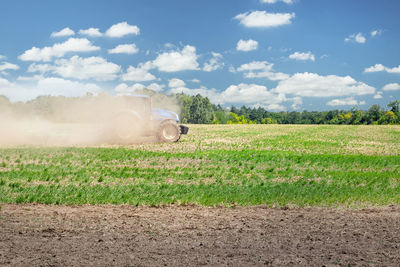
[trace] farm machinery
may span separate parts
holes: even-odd
[[[187,134],[189,127],[179,124],[179,116],[173,111],[156,108],[152,108],[152,97],[145,95],[124,95],[122,96],[118,96],[123,103],[123,109],[119,110],[113,117],[111,123],[111,132],[113,139],[115,139],[119,142],[128,143],[133,141],[137,138],[145,136],[157,136],[158,141],[171,143],[179,140],[182,134]]]

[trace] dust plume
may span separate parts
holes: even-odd
[[[150,135],[155,132],[150,131],[154,125],[151,115],[151,108],[158,108],[179,113],[179,107],[176,103],[175,98],[157,94],[150,97],[114,96],[105,93],[97,95],[89,95],[77,98],[71,98],[60,96],[41,96],[25,103],[21,102],[11,102],[6,98],[0,95],[0,146],[5,147],[23,145],[56,146],[61,146],[113,144],[121,144],[154,141]]]

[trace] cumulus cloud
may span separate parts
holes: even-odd
[[[71,29],[68,27],[65,28],[58,32],[55,32],[51,33],[51,37],[58,37],[71,36],[75,34],[75,32]]]
[[[101,91],[101,89],[98,85],[91,83],[84,83],[73,81],[67,80],[60,78],[49,77],[36,80],[34,83],[21,85],[16,83],[12,83],[8,82],[4,84],[0,79],[0,94],[4,95],[12,101],[27,101],[35,98],[42,95],[60,96],[73,97],[78,97],[86,95],[88,93],[97,93]]]
[[[139,52],[139,49],[137,48],[135,44],[122,44],[115,47],[116,48],[110,49],[108,51],[108,53],[113,54],[134,54]]]
[[[289,56],[290,59],[300,60],[304,61],[308,60],[315,61],[315,57],[314,54],[309,51],[310,52],[296,52],[290,55]]]
[[[145,86],[143,84],[137,83],[131,86],[129,86],[125,83],[122,83],[118,85],[113,89],[117,92],[122,93],[129,93],[133,92],[137,90],[141,90],[145,88]]]
[[[248,12],[240,14],[234,17],[236,19],[240,21],[240,23],[246,27],[255,27],[264,28],[282,26],[282,25],[291,24],[291,20],[295,17],[295,13],[268,13],[265,11],[255,11],[251,12]]]
[[[382,72],[384,71],[388,73],[400,73],[400,65],[397,67],[390,68],[385,66],[381,64],[376,64],[373,66],[369,67],[364,70],[364,72],[368,73],[375,72]]]
[[[359,82],[348,76],[343,77],[334,75],[323,76],[313,73],[305,73],[297,73],[285,80],[280,81],[278,85],[274,90],[275,92],[305,97],[331,97],[340,96],[359,95],[374,94],[376,89],[362,82]]]
[[[85,30],[79,30],[79,34],[84,35],[86,35],[92,37],[99,37],[103,35],[99,30],[98,28],[89,28]]]
[[[292,4],[293,2],[293,0],[260,0],[261,3],[273,4],[279,2],[279,1],[283,2],[287,4]]]
[[[353,98],[354,97],[348,97],[350,98],[338,99],[334,99],[328,102],[327,101],[327,105],[332,106],[353,106],[364,105],[365,103],[365,101],[360,101],[360,102]]]
[[[373,97],[375,99],[379,99],[383,98],[382,94],[384,93],[382,91],[378,91]]]
[[[236,50],[240,51],[244,51],[246,52],[250,51],[255,50],[258,48],[258,42],[254,40],[251,39],[247,40],[242,40],[242,39],[238,41],[236,48]]]
[[[356,34],[351,34],[349,37],[345,38],[345,42],[349,42],[364,43],[366,42],[366,39],[364,35],[361,32]]]
[[[174,78],[172,79],[170,79],[168,85],[168,86],[172,88],[183,87],[186,85],[184,81],[180,79]]]
[[[1,63],[0,64],[0,71],[11,70],[18,70],[19,68],[19,66],[18,65],[7,62],[3,62]]]
[[[3,55],[0,55],[0,60],[6,59],[7,58]]]
[[[69,59],[60,59],[55,61],[54,65],[46,64],[31,64],[28,68],[28,72],[37,72],[44,73],[49,72],[60,76],[66,78],[71,78],[83,80],[84,79],[93,79],[101,81],[113,80],[117,78],[121,70],[120,66],[111,62],[109,62],[105,59],[101,57],[94,57],[82,58],[78,56],[74,56]]]
[[[386,67],[381,64],[376,64],[373,66],[369,67],[364,70],[364,72],[376,72],[385,71]]]
[[[212,52],[212,57],[209,61],[205,63],[203,67],[203,71],[210,72],[214,71],[223,67],[224,65],[223,61],[222,63],[221,61],[223,57],[221,54]]]
[[[179,51],[179,50],[175,51],[165,52],[157,56],[157,57],[152,63],[154,67],[158,68],[159,71],[170,72],[174,72],[188,70],[199,70],[199,65],[197,61],[198,56],[196,53],[196,49],[194,46],[186,45],[183,49]]]
[[[9,86],[12,84],[6,79],[0,77],[0,89],[2,87]]]
[[[84,38],[69,38],[68,40],[62,43],[57,43],[50,47],[46,47],[42,48],[32,47],[31,49],[27,50],[21,55],[19,57],[20,60],[27,61],[50,61],[54,58],[65,56],[64,55],[69,52],[88,52],[100,50],[100,47],[94,46],[92,44],[88,39]]]
[[[203,86],[199,88],[191,89],[184,87],[177,87],[173,88],[168,92],[173,93],[184,93],[190,95],[194,95],[199,94],[210,99],[213,103],[222,104],[243,104],[255,106],[261,106],[266,107],[271,110],[282,110],[283,106],[279,104],[286,100],[285,95],[283,94],[277,94],[272,92],[262,85],[241,83],[237,85],[232,85],[227,88],[223,91],[219,92],[215,89],[208,89]]]
[[[270,91],[266,87],[262,85],[242,83],[238,85],[233,85],[229,86],[226,90],[221,93],[221,100],[223,103],[252,104],[262,103],[263,104],[276,104],[280,103],[285,100],[284,94],[275,94]]]
[[[287,99],[293,102],[291,106],[293,108],[291,109],[298,110],[300,108],[303,103],[302,98],[300,97],[294,97],[290,99]]]
[[[115,38],[119,38],[130,34],[138,35],[140,32],[140,30],[138,26],[134,25],[130,25],[126,22],[120,22],[122,23],[115,24],[110,27],[106,32],[105,35],[109,37]]]
[[[382,89],[384,91],[395,91],[400,90],[400,84],[398,83],[388,83],[390,84],[386,84]]]
[[[150,85],[146,86],[140,83],[136,83],[130,86],[129,86],[125,83],[121,83],[114,88],[115,91],[121,93],[130,93],[134,92],[138,90],[149,89],[157,92],[162,91],[165,86],[157,83],[151,83]]]
[[[162,91],[165,86],[165,85],[160,84],[156,83],[152,83],[146,87],[149,89],[157,92]]]
[[[252,62],[244,64],[237,68],[238,73],[239,72],[244,72],[244,77],[247,78],[266,78],[273,81],[278,80],[283,80],[289,78],[289,75],[284,73],[279,72],[275,72],[273,69],[274,64],[266,61],[252,61]]]
[[[137,67],[129,66],[126,73],[122,75],[122,80],[125,81],[134,81],[139,82],[155,80],[157,78],[148,71],[152,68],[152,64],[151,62],[147,62],[145,63],[140,63]]]

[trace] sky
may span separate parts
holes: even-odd
[[[145,88],[167,94],[184,92],[191,95],[200,94],[209,98],[212,103],[227,107],[236,106],[262,107],[274,111],[350,109],[354,107],[367,110],[373,103],[383,106],[400,97],[400,0],[181,0],[78,0],[60,1],[2,0],[0,4],[0,93],[13,101],[27,101],[42,95],[82,96],[91,93],[127,94]]]

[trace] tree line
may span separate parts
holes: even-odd
[[[208,98],[200,95],[190,96],[182,93],[171,96],[176,98],[181,108],[181,120],[183,123],[204,124],[299,124],[346,124],[350,125],[369,124],[377,125],[378,124],[400,124],[400,100],[395,100],[383,107],[377,104],[373,105],[367,110],[361,110],[356,107],[349,110],[310,111],[272,112],[261,107],[253,108],[243,106],[239,108],[234,106],[227,108],[217,105],[212,104]]]
[[[143,89],[137,94],[144,94],[152,96],[155,107],[158,107],[156,103],[164,103],[159,108],[169,109],[180,113],[180,118],[182,123],[202,124],[346,124],[350,125],[367,124],[400,124],[400,100],[391,101],[384,108],[377,104],[373,105],[367,110],[361,110],[356,107],[349,110],[309,111],[274,112],[268,111],[262,107],[253,108],[245,106],[239,108],[234,106],[229,108],[218,105],[212,104],[209,99],[198,94],[193,96],[182,93],[178,94],[167,95],[155,92],[147,89]],[[84,103],[90,102],[95,98],[106,103],[112,96],[108,94],[104,93],[96,96],[90,95],[78,98],[71,98],[60,96],[40,96],[25,103],[19,102],[12,103],[5,97],[0,95],[0,113],[11,110],[14,115],[23,114],[39,115],[43,117],[50,117],[57,120],[65,120],[65,112],[74,102],[76,106],[77,101]]]

